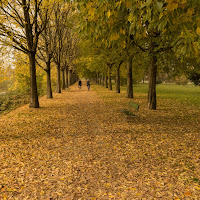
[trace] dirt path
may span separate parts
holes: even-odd
[[[28,105],[20,108],[0,118],[0,199],[34,199],[49,200],[60,199],[64,200],[93,199],[145,199],[149,200],[154,199],[198,199],[200,194],[198,181],[199,163],[198,147],[188,147],[191,151],[181,147],[173,137],[166,138],[165,134],[155,135],[155,133],[143,132],[137,119],[133,125],[122,113],[116,111],[116,107],[111,106],[103,101],[93,90],[87,91],[85,83],[80,91],[76,85],[71,87],[70,91],[65,91],[60,94],[54,94],[54,99],[48,100],[44,97],[40,99],[40,109],[29,109]],[[182,158],[177,151],[182,151],[183,155]],[[188,176],[192,177],[190,182]],[[188,155],[190,158],[185,160]]]

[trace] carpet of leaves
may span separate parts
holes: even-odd
[[[60,94],[54,94],[54,99],[40,98],[40,109],[31,109],[26,105],[0,117],[0,199],[27,199],[54,200],[58,199],[67,200],[123,199],[138,200],[177,199],[200,199],[200,109],[187,107],[166,99],[161,102],[156,111],[150,111],[146,109],[145,99],[136,96],[135,101],[141,105],[135,116],[127,116],[119,110],[128,107],[129,100],[121,94],[117,94],[99,86],[94,86],[95,90],[87,91],[85,84],[80,91],[76,86],[72,86],[70,90],[64,91]]]

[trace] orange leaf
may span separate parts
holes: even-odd
[[[189,192],[185,192],[184,195],[185,196],[192,196],[192,193],[188,191]]]

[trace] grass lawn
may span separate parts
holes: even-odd
[[[195,86],[192,84],[185,85],[169,84],[158,84],[157,87],[157,98],[158,104],[159,106],[159,102],[165,101],[166,99],[171,100],[190,106],[195,106],[200,107],[200,87],[196,86]],[[136,98],[147,99],[148,89],[148,84],[138,84],[133,86],[134,93],[134,97]],[[124,94],[125,96],[126,90],[126,86],[122,86],[121,88],[122,94]],[[113,85],[113,90],[115,90],[115,85]]]
[[[200,106],[200,87],[197,87],[193,85],[187,85],[185,86],[181,85],[165,84],[161,84],[157,86],[157,93],[159,98],[167,98],[179,101],[184,104],[189,105]]]

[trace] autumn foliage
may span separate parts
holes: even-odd
[[[132,200],[171,199],[191,199],[198,200],[200,196],[200,125],[199,88],[187,83],[189,79],[199,86],[200,16],[200,4],[198,0],[75,0],[0,0],[0,145],[0,199],[39,199],[43,200],[64,199],[128,199]],[[130,105],[130,100],[140,106],[140,110],[136,112]],[[168,81],[172,81],[187,86],[159,84]],[[91,92],[87,90],[85,78],[92,82]],[[5,114],[10,108],[14,109],[21,104],[26,104],[28,98],[30,103]],[[78,90],[77,83],[79,79],[83,79],[83,87]],[[113,86],[117,87],[113,93]],[[44,94],[48,96],[39,97]]]

